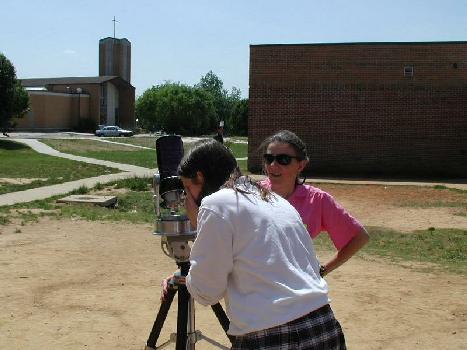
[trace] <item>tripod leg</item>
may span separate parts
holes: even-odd
[[[177,331],[176,350],[186,350],[187,338],[187,333],[189,305],[190,295],[185,285],[180,285],[178,291],[178,304],[177,327]],[[177,263],[180,268],[180,272],[181,276],[187,276],[190,266],[190,261]]]
[[[227,336],[233,345],[234,337],[232,336],[227,334],[228,329],[229,327],[230,321],[227,316],[220,303],[211,306],[212,309],[216,316],[224,331],[225,331]]]
[[[184,286],[179,286],[178,297],[178,306],[177,331],[176,350],[186,350],[187,336],[188,309],[188,305],[190,296],[186,287]]]
[[[167,295],[165,300],[161,304],[155,321],[148,339],[146,349],[155,349],[157,341],[161,331],[169,310],[172,302],[178,289],[170,288]]]

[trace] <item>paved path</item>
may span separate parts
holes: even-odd
[[[122,170],[121,173],[103,175],[64,183],[36,188],[23,191],[14,192],[0,195],[0,206],[11,205],[18,203],[23,203],[41,199],[45,199],[56,195],[65,194],[84,186],[90,188],[99,183],[103,184],[126,178],[141,177],[150,177],[154,174],[155,170],[137,166],[78,156],[73,155],[60,152],[37,140],[33,139],[15,139],[14,141],[23,143],[27,145],[37,152],[53,156],[105,166]]]
[[[122,173],[110,174],[68,182],[21,191],[0,195],[0,206],[12,205],[18,203],[23,203],[48,198],[57,195],[66,194],[83,186],[91,188],[99,183],[103,184],[127,178],[138,177],[152,177],[156,169],[150,169],[133,165],[119,163],[74,155],[60,152],[34,138],[30,138],[26,133],[23,138],[17,136],[12,138],[15,142],[19,142],[25,144],[37,152],[40,153],[63,158],[120,169]],[[118,144],[145,149],[153,149],[151,148],[113,141],[97,138],[98,141]],[[190,138],[187,142],[192,142],[202,138]],[[80,138],[80,134],[73,134],[72,137],[76,138]],[[238,158],[239,160],[248,158]],[[50,134],[44,134],[46,137]]]
[[[102,165],[122,170],[122,173],[110,174],[84,179],[22,191],[0,195],[0,206],[10,205],[18,203],[30,202],[30,201],[48,198],[52,196],[68,193],[83,186],[90,188],[95,186],[98,182],[102,184],[126,178],[139,177],[152,177],[156,169],[149,169],[142,167],[126,164],[113,162],[68,154],[60,152],[41,142],[36,139],[26,138],[14,138],[14,141],[26,144],[37,152],[50,155],[93,164]],[[411,186],[427,186],[432,187],[438,185],[456,189],[467,190],[467,180],[461,180],[457,183],[439,182],[420,182],[396,181],[347,180],[312,178],[307,180],[307,183],[332,183],[368,185],[383,185],[390,186],[394,185]],[[258,179],[265,178],[261,175],[252,175],[253,178]],[[140,145],[135,147],[145,148]],[[237,160],[244,159],[248,158],[237,158]],[[124,144],[128,146],[132,145]]]

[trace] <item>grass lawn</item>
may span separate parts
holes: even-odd
[[[404,233],[389,229],[380,227],[367,227],[370,237],[369,243],[362,249],[362,253],[384,257],[396,262],[405,261],[420,263],[432,263],[453,272],[458,273],[467,274],[467,231],[459,229],[437,229],[419,230],[408,233]],[[314,241],[318,249],[332,250],[334,247],[327,234],[321,234]]]
[[[441,207],[456,208],[454,215],[467,216],[467,191],[458,189],[452,189],[442,186],[434,186],[430,191],[443,192],[443,194],[440,198],[426,197],[422,197],[418,196],[413,198],[407,199],[399,204],[400,206],[404,207],[427,208],[443,208]]]
[[[156,162],[156,153],[152,150],[141,149],[127,146],[103,142],[96,140],[90,140],[76,139],[68,140],[46,139],[41,141],[63,153],[68,153],[81,156],[121,163],[130,164],[152,169],[157,167]],[[116,138],[119,142],[129,138]]]
[[[236,158],[243,158],[248,157],[248,144],[246,143],[241,143],[225,142],[225,145],[232,151]]]
[[[429,270],[434,267],[461,274],[467,274],[467,231],[460,229],[431,229],[404,233],[380,227],[367,227],[371,238],[369,244],[363,248],[362,254],[377,256],[386,258],[397,263],[403,262],[429,264],[421,267]],[[93,193],[113,194],[113,190],[118,197],[118,206],[114,209],[78,204],[56,204],[54,198],[6,207],[0,207],[0,225],[6,224],[13,219],[12,210],[23,223],[36,220],[41,216],[45,215],[68,218],[80,218],[88,220],[99,220],[118,221],[136,223],[154,223],[155,218],[153,207],[151,184],[151,179],[127,179],[110,184],[100,185],[90,191]],[[318,250],[334,251],[334,247],[326,234],[321,234],[314,242]],[[84,194],[88,189],[81,189],[78,193]],[[42,212],[34,213],[34,209],[41,209]],[[122,193],[121,188],[128,190]]]
[[[140,146],[151,148],[155,149],[155,142],[158,137],[154,136],[142,136],[140,137],[108,137],[104,138],[104,140],[115,142]],[[232,149],[234,146],[234,149],[236,145],[243,144],[246,151],[247,151],[247,144],[248,140],[247,137],[232,137],[227,141],[225,141],[225,145]],[[205,138],[210,139],[210,136],[206,136]],[[246,154],[241,157],[245,157],[248,155]],[[240,149],[244,149],[241,147],[240,145]]]
[[[86,205],[74,204],[63,205],[55,202],[58,197],[0,208],[0,225],[8,224],[11,220],[18,219],[23,223],[36,220],[41,216],[71,217],[89,220],[104,220],[137,223],[153,223],[155,219],[153,208],[152,192],[150,187],[151,179],[128,179],[110,184],[96,186],[91,192],[96,193],[103,191],[110,195],[114,189],[118,199],[118,206],[112,209]],[[467,231],[460,229],[431,229],[404,233],[380,227],[367,227],[371,237],[370,242],[361,253],[387,258],[396,262],[430,263],[423,268],[436,266],[453,272],[467,274]],[[13,178],[32,179],[32,183],[17,185],[0,185],[0,193],[9,192],[113,172],[117,170],[39,154],[25,146],[8,140],[0,140],[0,178]],[[64,140],[48,139],[43,142],[62,152],[152,168],[156,167],[156,151],[141,149],[92,140]],[[467,206],[467,191],[450,190],[444,187],[407,189],[395,186],[388,189],[384,185],[372,190],[373,195],[384,199],[391,192],[398,192],[389,198],[397,198],[396,206],[420,208],[435,207],[457,207],[462,216]],[[154,148],[156,138],[150,137],[140,138],[107,138],[107,140],[144,146]],[[247,157],[248,144],[244,143],[225,142],[237,158]],[[322,234],[314,241],[318,249],[334,251],[334,247],[326,234]],[[361,186],[338,185],[348,187],[350,191],[359,191]],[[239,166],[246,172],[246,160],[239,160]],[[90,190],[82,188],[74,192],[84,194]],[[193,144],[185,143],[185,152]],[[433,195],[433,191],[440,191],[444,195]]]
[[[124,137],[116,138],[118,137],[105,138],[105,140],[122,143],[129,144],[146,147],[155,149],[155,145],[156,137],[145,136],[143,137]]]
[[[140,149],[123,145],[108,143],[95,140],[88,140],[78,139],[68,140],[46,139],[42,142],[62,152],[82,156],[128,164],[136,165],[152,169],[157,167],[156,156],[155,150]],[[242,158],[247,157],[248,144],[244,143],[228,143],[227,145],[232,151],[237,158]],[[155,142],[154,138],[144,137],[138,138],[106,138],[106,140],[118,142],[122,142],[142,145],[146,142]],[[247,160],[240,160],[239,164],[242,171],[246,171],[247,164]],[[192,143],[184,143],[185,153],[192,145]],[[142,139],[138,141],[135,140]]]
[[[34,151],[25,145],[8,140],[0,140],[0,178],[10,180],[0,182],[0,194],[8,193],[18,191],[49,185],[112,173],[119,172],[119,170],[105,167],[41,154]],[[14,179],[16,183],[11,183]]]

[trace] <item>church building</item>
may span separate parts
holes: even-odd
[[[131,70],[131,44],[126,38],[118,39],[109,37],[99,40],[99,76],[22,79],[21,84],[27,90],[30,101],[30,111],[22,118],[15,120],[16,125],[15,130],[28,130],[43,131],[88,129],[100,125],[116,125],[126,128],[133,128],[135,124],[135,88],[130,84]]]

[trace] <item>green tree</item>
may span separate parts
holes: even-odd
[[[205,76],[201,77],[200,82],[194,86],[207,92],[212,96],[214,103],[216,111],[216,118],[218,122],[222,120],[226,121],[229,117],[230,111],[230,105],[229,100],[228,91],[223,88],[223,83],[221,79],[215,74],[210,70]]]
[[[225,121],[224,128],[226,132],[232,135],[246,135],[248,129],[247,125],[248,113],[248,100],[241,98],[241,90],[233,86],[230,93],[224,88],[222,80],[210,70],[205,76],[201,77],[200,82],[195,86],[210,93],[213,98],[216,111],[216,117],[217,121]]]
[[[145,91],[136,101],[136,115],[143,128],[151,130],[163,130],[169,133],[174,133],[184,135],[196,135],[205,133],[215,127],[216,119],[215,109],[212,96],[204,90],[177,83],[168,82],[153,87]]]
[[[17,79],[15,69],[12,63],[0,52],[0,128],[5,132],[10,126],[11,119],[15,117],[22,117],[29,107],[29,99],[27,94]]]
[[[227,123],[229,127],[230,133],[235,135],[242,136],[246,136],[248,133],[248,107],[249,99],[238,99],[234,104],[232,108],[231,116]]]

